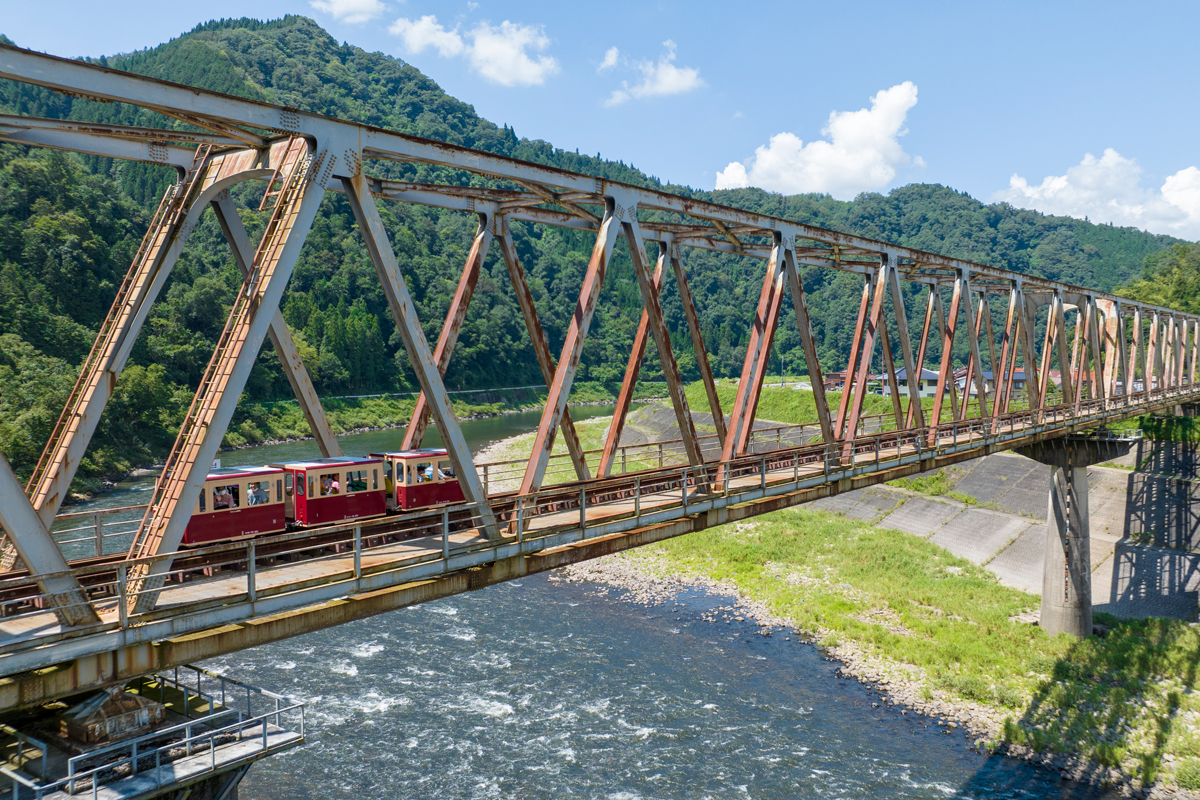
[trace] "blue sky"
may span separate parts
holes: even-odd
[[[556,146],[622,160],[663,179],[699,187],[755,185],[776,191],[824,191],[842,199],[916,182],[943,183],[978,198],[1200,239],[1200,51],[1190,43],[1200,20],[1200,3],[896,3],[892,2],[750,3],[651,2],[611,4],[459,2],[416,0],[283,0],[173,4],[135,0],[113,4],[51,0],[20,4],[7,0],[0,30],[21,45],[66,56],[111,54],[153,46],[213,17],[309,14],[340,40],[406,59],[485,117]]]

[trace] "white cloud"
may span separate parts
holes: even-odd
[[[821,133],[829,138],[805,143],[793,133],[785,132],[772,136],[768,144],[757,148],[753,157],[745,162],[732,162],[716,176],[716,189],[739,188],[752,185],[786,194],[817,192],[827,193],[838,199],[849,200],[861,192],[882,189],[895,178],[898,168],[910,165],[925,167],[921,157],[913,158],[903,150],[899,137],[908,133],[904,126],[908,111],[916,105],[918,89],[910,80],[871,96],[871,108],[848,112],[833,111]]]
[[[506,20],[496,27],[482,21],[464,35],[456,28],[448,31],[432,14],[414,20],[399,18],[389,28],[389,32],[400,37],[406,50],[414,55],[430,48],[436,49],[441,57],[466,56],[473,70],[489,81],[506,86],[542,85],[547,77],[559,71],[558,61],[550,56],[531,57],[527,50],[542,51],[551,44],[541,26],[518,24]]]
[[[667,39],[663,44],[666,49],[657,62],[643,61],[636,66],[642,71],[642,80],[632,87],[623,80],[621,89],[614,90],[605,102],[605,106],[614,106],[625,102],[632,98],[639,99],[680,94],[705,86],[697,69],[689,67],[679,67],[674,64],[676,56],[676,43]]]
[[[474,70],[487,79],[505,86],[518,86],[541,85],[547,77],[559,71],[558,63],[553,57],[547,56],[530,57],[525,49],[544,50],[550,43],[541,26],[523,25],[505,21],[496,29],[485,23],[481,23],[469,33],[475,41],[468,54]]]
[[[1126,159],[1109,147],[1099,159],[1088,153],[1079,164],[1069,168],[1064,176],[1046,176],[1040,185],[1030,185],[1026,179],[1015,174],[1011,177],[1009,188],[996,193],[993,199],[1051,214],[1087,218],[1094,222],[1105,222],[1193,239],[1200,238],[1200,168],[1188,167],[1168,177],[1157,192],[1141,187],[1142,170],[1135,159]]]
[[[385,10],[384,4],[379,0],[311,0],[310,4],[314,9],[331,15],[337,20],[352,24],[361,24],[381,15]]]
[[[617,47],[613,46],[606,51],[602,61],[597,70],[598,73],[611,69],[617,65],[619,56],[619,51]]]
[[[418,54],[429,48],[435,48],[442,57],[457,56],[465,51],[466,45],[457,30],[448,31],[439,23],[435,15],[426,15],[415,21],[404,18],[397,19],[389,28],[390,33],[400,37],[407,52]]]

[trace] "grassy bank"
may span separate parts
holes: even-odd
[[[1037,597],[1000,585],[991,573],[920,538],[816,511],[790,509],[740,524],[708,529],[623,555],[651,573],[666,570],[675,576],[698,576],[735,585],[743,595],[764,603],[807,635],[835,650],[845,647],[864,655],[894,682],[909,683],[927,700],[972,706],[1003,722],[992,744],[1007,743],[1084,758],[1114,768],[1146,784],[1161,779],[1200,789],[1200,698],[1194,694],[1200,674],[1200,634],[1186,623],[1166,620],[1124,621],[1097,614],[1112,632],[1079,643],[1064,636],[1049,638],[1039,627],[1012,619],[1039,606]]]

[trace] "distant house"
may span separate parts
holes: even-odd
[[[935,395],[939,373],[926,369],[922,369],[917,383],[918,397],[931,397]],[[896,378],[900,395],[904,397],[909,396],[908,373],[904,367],[896,371]],[[882,382],[884,396],[891,396],[890,382],[885,375],[880,375],[879,378]]]
[[[826,373],[823,377],[823,386],[826,391],[843,391],[846,379],[846,372],[844,371]]]
[[[1013,392],[1024,391],[1026,380],[1024,369],[1017,369],[1013,376]],[[967,381],[966,368],[964,367],[955,371],[955,386],[958,391],[962,392]],[[984,370],[982,374],[985,384],[986,390],[989,395],[995,391],[994,373],[990,370]],[[973,396],[978,394],[977,384],[972,378],[969,393]]]

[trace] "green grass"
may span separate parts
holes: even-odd
[[[1200,676],[1200,632],[1183,622],[1164,620],[1125,621],[1098,614],[1111,633],[1077,642],[1065,636],[1050,638],[1037,626],[1011,621],[1011,617],[1037,607],[1039,598],[1001,585],[991,573],[920,538],[819,512],[793,508],[739,524],[712,528],[635,551],[623,556],[641,562],[646,570],[703,576],[736,585],[745,596],[767,603],[773,611],[825,646],[849,646],[876,659],[886,674],[920,682],[925,698],[984,704],[1008,718],[1000,739],[1038,749],[1074,755],[1119,768],[1142,782],[1161,778],[1200,783],[1200,696],[1194,693]]]
[[[944,495],[949,493],[952,488],[951,479],[940,469],[933,472],[889,481],[888,485],[927,495]]]

